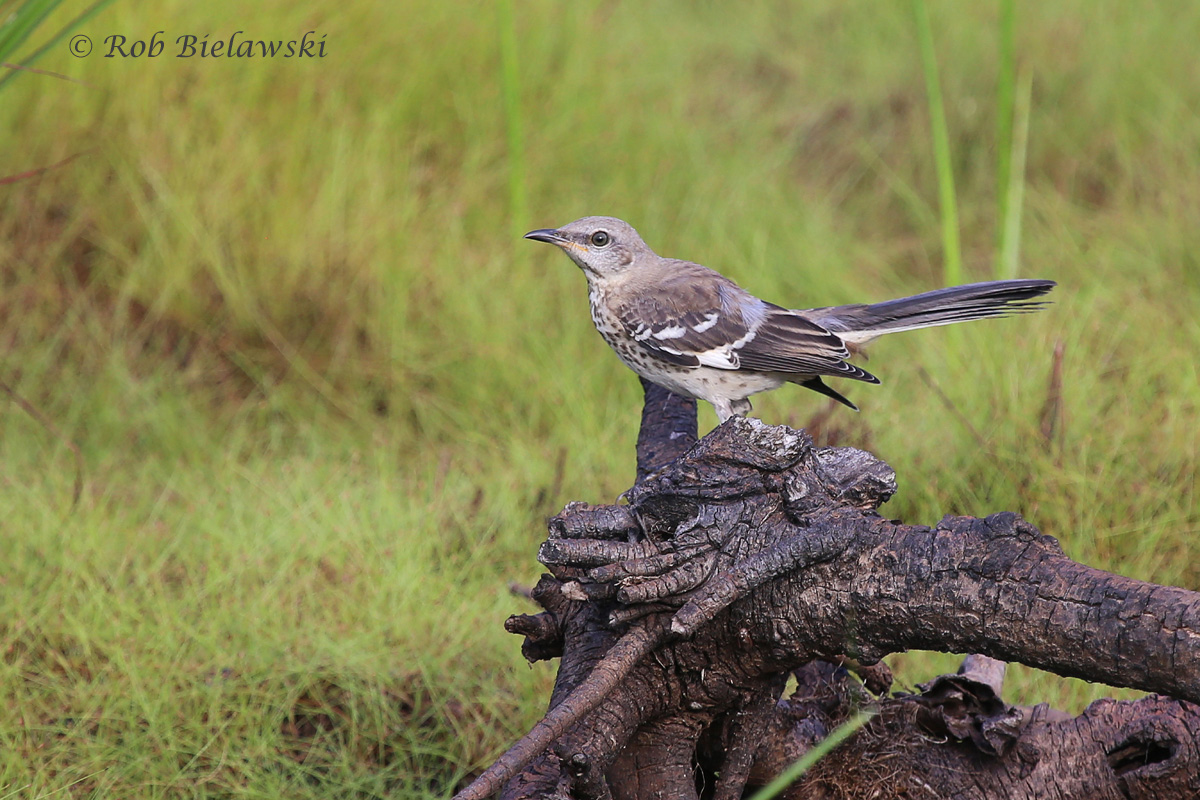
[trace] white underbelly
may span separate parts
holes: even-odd
[[[675,371],[650,372],[631,363],[625,362],[635,371],[652,381],[676,393],[714,403],[721,399],[734,401],[743,399],[755,394],[778,388],[786,382],[783,377],[775,374],[726,370],[704,367]]]

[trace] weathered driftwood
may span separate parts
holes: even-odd
[[[891,469],[867,453],[849,448],[816,448],[804,432],[734,418],[696,444],[695,405],[649,385],[638,449],[639,481],[626,494],[628,505],[571,504],[553,520],[538,557],[551,571],[532,592],[543,613],[512,617],[506,628],[527,637],[522,651],[530,659],[562,658],[549,713],[533,730],[457,797],[484,798],[502,788],[504,798],[739,798],[747,786],[762,785],[861,706],[878,710],[877,717],[789,789],[790,797],[1123,798],[1200,796],[1200,699],[1200,593],[1140,582],[1077,564],[1017,514],[946,518],[933,528],[900,524],[875,512],[896,490]],[[1163,694],[1132,702],[1101,701],[1076,718],[1042,707],[1016,708],[1000,700],[1004,661],[1012,660],[1071,676]],[[961,675],[936,678],[921,694],[873,699],[891,684],[882,656],[912,648],[971,653]],[[800,687],[786,700],[779,699],[790,674]]]

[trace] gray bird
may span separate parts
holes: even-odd
[[[524,237],[557,245],[583,270],[588,282],[592,320],[600,334],[626,365],[643,377],[678,394],[711,402],[720,421],[751,412],[750,396],[792,382],[818,392],[857,410],[856,406],[822,380],[823,375],[879,383],[878,378],[846,360],[864,344],[882,334],[1034,311],[1046,304],[1030,300],[1047,293],[1057,284],[1048,280],[1006,280],[963,285],[870,305],[860,304],[792,311],[759,299],[715,271],[695,263],[657,256],[642,240],[634,228],[618,218],[593,216],[582,218],[560,228],[532,230]]]

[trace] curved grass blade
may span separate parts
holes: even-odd
[[[773,780],[753,795],[750,800],[772,800],[798,779],[810,768],[868,722],[876,714],[871,711],[861,711],[830,733],[827,737],[803,755]]]
[[[32,32],[62,0],[29,0],[14,12],[13,17],[9,24],[0,29],[0,62],[9,60],[9,56],[27,39]],[[59,43],[75,28],[94,16],[114,0],[97,0],[69,22],[27,57],[18,63],[18,67],[28,67],[52,47]],[[23,70],[11,69],[0,77],[0,88]]]

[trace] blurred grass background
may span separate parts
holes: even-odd
[[[640,389],[591,329],[582,277],[562,256],[516,236],[592,213],[626,217],[659,252],[713,265],[758,294],[794,307],[881,299],[942,286],[945,263],[937,171],[915,18],[908,4],[779,1],[735,7],[705,2],[338,3],[166,3],[117,2],[80,28],[97,46],[87,59],[56,45],[36,64],[82,83],[25,73],[0,91],[0,177],[74,160],[0,188],[0,378],[62,434],[0,395],[0,694],[0,783],[11,797],[441,797],[538,719],[552,682],[553,665],[526,666],[501,620],[529,606],[506,587],[535,581],[544,520],[569,500],[610,501],[632,481]],[[1031,76],[1019,274],[1059,280],[1052,309],[1033,317],[892,337],[872,347],[883,387],[850,386],[863,414],[835,410],[820,423],[823,437],[870,448],[897,469],[901,491],[885,513],[930,525],[944,514],[1019,510],[1079,560],[1135,577],[1197,589],[1200,297],[1200,139],[1200,5],[1069,0],[1016,6],[1012,60]],[[928,5],[955,181],[964,281],[995,275],[1005,113],[1000,3]],[[325,60],[174,59],[177,35],[260,39],[326,35]],[[1077,709],[1112,690],[1014,667],[1009,699]],[[759,417],[802,426],[827,412],[818,396],[793,387],[756,400]],[[146,38],[161,29],[168,47],[159,59],[103,59],[105,35]],[[954,657],[917,653],[890,659],[909,685],[955,666]],[[74,507],[71,440],[83,452],[83,496]],[[68,2],[44,26],[50,32],[86,6]],[[1058,344],[1064,352],[1057,404],[1050,377]]]

